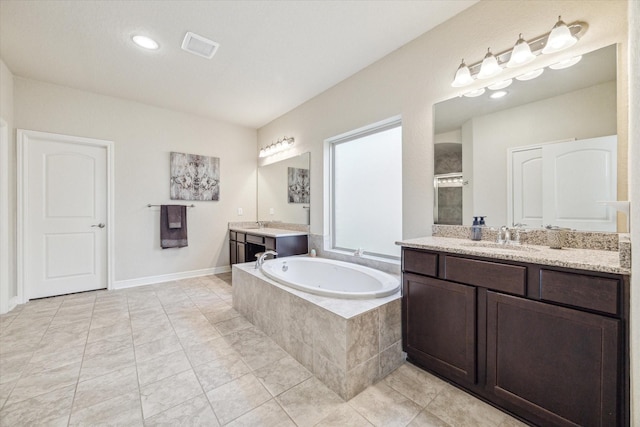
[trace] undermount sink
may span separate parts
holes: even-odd
[[[529,246],[516,245],[512,244],[503,244],[492,242],[483,241],[481,242],[470,242],[461,244],[461,246],[470,247],[474,247],[496,249],[505,250],[509,251],[530,252],[536,252],[540,250]]]

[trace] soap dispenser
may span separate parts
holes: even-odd
[[[474,216],[473,225],[472,223],[471,232],[471,240],[477,241],[481,240],[481,227],[477,216]]]

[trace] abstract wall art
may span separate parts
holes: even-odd
[[[310,203],[310,188],[309,169],[288,167],[288,203]]]
[[[220,190],[220,158],[214,157],[182,153],[170,152],[170,199],[177,200],[218,201]]]

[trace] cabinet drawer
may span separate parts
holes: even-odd
[[[619,314],[620,281],[615,279],[572,273],[541,269],[540,274],[540,292],[542,300],[560,303],[616,315]]]
[[[246,236],[246,242],[251,243],[263,245],[264,243],[264,238],[263,236],[259,236],[248,234]]]
[[[230,240],[232,241],[236,241],[237,239],[237,232],[233,231],[230,231]]]
[[[403,271],[407,272],[411,272],[424,275],[436,277],[438,268],[438,254],[434,253],[424,252],[416,250],[404,249],[402,258],[403,264]]]
[[[525,295],[526,291],[526,278],[527,268],[523,266],[518,266],[449,256],[445,256],[445,278],[449,280],[494,290],[501,291],[518,295]]]
[[[267,250],[275,250],[276,248],[276,239],[271,237],[265,237],[264,242],[266,251]]]
[[[239,232],[235,232],[235,240],[239,242],[245,242],[245,238],[246,234],[244,233]]]

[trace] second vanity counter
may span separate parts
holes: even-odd
[[[552,249],[547,246],[528,245],[516,246],[507,245],[502,247],[490,241],[474,241],[456,238],[430,236],[399,241],[395,244],[408,248],[430,250],[489,258],[514,261],[607,273],[630,275],[630,269],[621,267],[619,252],[602,250],[566,248],[560,249]]]
[[[309,234],[307,232],[284,229],[272,228],[267,227],[261,228],[252,228],[230,227],[230,231],[238,232],[248,234],[260,236],[278,238],[278,237],[297,236],[305,236]]]

